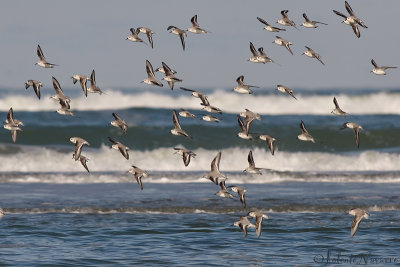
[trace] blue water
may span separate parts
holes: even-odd
[[[32,95],[3,91],[0,95],[5,103],[0,110],[0,117],[5,119],[9,106],[14,108],[14,117],[24,122],[16,143],[12,143],[10,132],[3,129],[0,133],[0,205],[6,213],[0,221],[0,264],[12,266],[132,266],[186,266],[190,265],[211,266],[317,266],[360,265],[366,262],[370,265],[400,265],[399,240],[400,200],[400,135],[399,113],[396,107],[398,92],[356,91],[335,90],[320,92],[299,91],[299,102],[271,91],[248,99],[256,101],[249,108],[261,114],[262,120],[253,122],[251,132],[255,135],[268,133],[277,139],[275,156],[270,154],[265,142],[258,140],[242,140],[235,135],[239,132],[236,114],[248,106],[229,105],[241,99],[229,90],[207,91],[210,100],[224,110],[220,123],[210,123],[198,120],[204,112],[196,99],[182,91],[145,92],[138,90],[109,91],[107,96],[90,95],[87,99],[74,89],[66,89],[65,93],[72,97],[71,106],[77,116],[67,117],[56,114],[57,104],[45,97],[40,101]],[[214,195],[220,188],[201,176],[210,170],[210,163],[218,151],[222,151],[221,171],[228,176],[227,185],[240,185],[246,189],[247,208],[243,208],[236,195],[234,199],[224,199]],[[264,221],[260,239],[251,228],[246,238],[233,223],[255,208],[264,212],[271,218]],[[197,115],[197,119],[179,118],[183,127],[194,139],[172,136],[169,132],[172,127],[172,111],[185,107]],[[83,148],[82,154],[88,157],[89,174],[72,157],[74,146],[68,139],[73,136],[84,137],[91,145]],[[356,206],[370,212],[370,219],[363,219],[355,236],[350,238],[352,217],[345,212]],[[257,166],[272,169],[259,175],[250,175],[242,172],[247,166],[247,155],[251,149]],[[360,133],[360,149],[356,145],[352,129],[339,130],[345,121],[359,122],[365,130]],[[176,146],[183,146],[194,151],[197,155],[186,168],[180,156],[173,153]],[[149,178],[143,178],[143,192],[128,171],[133,164],[149,172]],[[119,152],[110,148],[109,135],[130,147],[130,160],[126,160]],[[336,117],[329,113],[333,108],[332,98],[335,94],[349,113],[348,117]],[[316,140],[315,144],[297,140],[301,119]],[[110,125],[113,111],[126,120],[129,126],[127,134]],[[292,106],[305,104],[311,108],[298,111]],[[119,99],[126,99],[133,105],[120,106]],[[363,103],[355,106],[347,104],[361,99]]]

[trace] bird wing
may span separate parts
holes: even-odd
[[[41,49],[40,45],[38,45],[37,48],[37,54],[40,59],[41,60],[45,61],[46,60]]]
[[[250,42],[250,50],[254,57],[255,55],[255,57],[259,55],[258,54],[255,48],[254,49],[254,44],[253,46],[252,42]]]
[[[155,78],[154,72],[153,68],[151,64],[147,59],[146,62],[146,71],[148,75],[149,78]]]

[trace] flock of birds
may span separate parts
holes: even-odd
[[[225,198],[235,198],[228,189],[237,194],[242,206],[246,208],[245,194],[247,190],[242,187],[233,185],[226,187],[227,176],[219,171],[221,156],[220,151],[211,162],[211,171],[202,177],[207,178],[220,187],[216,195]],[[147,77],[142,82],[149,85],[163,87],[163,83],[156,78],[155,71],[166,75],[161,79],[167,82],[172,91],[176,82],[182,82],[182,79],[175,77],[176,71],[170,68],[164,61],[161,66],[154,71],[151,63],[146,59],[146,67]],[[263,219],[269,219],[268,215],[258,210],[251,210],[246,216],[241,216],[239,221],[234,222],[234,225],[240,228],[246,237],[248,228],[256,228],[256,235],[260,238]],[[254,120],[261,120],[260,115],[248,109],[236,116],[240,130],[236,135],[240,138],[248,140],[254,138],[250,131],[250,126]],[[210,122],[219,122],[220,119],[212,114],[222,114],[222,110],[210,104],[207,95],[195,90],[180,87],[183,91],[190,92],[192,96],[200,99],[202,108],[210,114],[203,116],[202,120]],[[56,94],[50,97],[61,105],[57,112],[62,115],[74,116],[70,104],[71,100],[63,92],[57,78],[51,77]],[[75,74],[71,77],[74,83],[79,82],[85,96],[88,97],[88,92],[102,94],[102,90],[96,85],[94,69],[90,76]],[[191,18],[192,26],[185,31],[173,25],[166,28],[171,33],[179,36],[183,51],[185,49],[185,37],[187,37],[187,31],[196,34],[205,34],[210,32],[201,28],[197,21],[197,14]],[[357,17],[347,1],[345,1],[345,7],[350,15],[346,15],[333,9],[334,13],[344,18],[342,22],[350,26],[359,39],[360,35],[359,26],[367,28],[364,22]],[[88,173],[89,171],[87,164],[88,158],[82,154],[83,146],[90,146],[89,142],[80,137],[71,137],[70,142],[74,144],[74,152],[72,157],[75,161],[79,161]],[[182,129],[178,116],[189,118],[197,118],[194,114],[184,109],[178,113],[174,110],[172,116],[173,127],[170,131],[171,134],[191,138],[191,136]],[[20,126],[25,126],[22,122],[14,117],[13,110],[11,106],[4,124],[4,128],[11,131],[13,143],[17,141],[17,133],[22,130]],[[148,27],[130,28],[131,34],[126,39],[133,42],[144,42],[138,34],[142,33],[146,35],[152,49],[154,45],[152,36],[154,32]],[[276,63],[264,52],[263,47],[256,49],[250,41],[250,49],[252,56],[247,60],[254,63]],[[369,214],[364,210],[356,208],[347,212],[355,217],[351,227],[351,237],[355,234],[362,218],[368,218]],[[236,79],[237,86],[232,90],[240,94],[252,94],[251,88],[257,88],[257,86],[245,84],[243,74]],[[143,190],[142,178],[148,177],[148,173],[133,164],[129,171],[135,178],[141,190]],[[185,166],[189,166],[190,160],[196,156],[195,152],[179,147],[174,147],[175,153],[181,155]],[[357,147],[360,145],[359,132],[364,128],[356,122],[345,122],[340,129],[348,128],[353,129]],[[113,138],[109,137],[112,148],[119,151],[125,159],[129,159],[128,147]],[[47,61],[39,44],[36,51],[40,61],[34,64],[44,68],[52,68],[57,65]],[[244,171],[253,174],[260,174],[264,168],[256,168],[251,149],[248,155],[248,166]],[[301,132],[298,136],[298,140],[314,142],[316,141],[306,128],[305,123],[301,120],[300,125]],[[293,27],[297,29],[296,25],[288,16],[288,10],[283,10],[277,23],[283,26]],[[127,132],[128,124],[116,114],[111,113],[115,120],[110,122],[112,126],[120,128],[123,133]],[[28,80],[25,84],[27,90],[31,85],[36,95],[40,100],[40,88],[44,85],[38,80]],[[259,139],[266,141],[271,154],[274,155],[275,151],[274,146],[275,138],[266,134],[258,135]],[[304,12],[303,16],[305,20],[301,25],[306,28],[316,28],[320,25],[327,25],[326,23],[310,20]],[[386,69],[397,67],[379,66],[372,58],[371,62],[374,68],[370,71],[377,75],[386,75]],[[291,42],[277,35],[273,43],[286,48],[292,55]],[[276,32],[287,31],[285,29],[272,26],[263,19],[256,17],[264,25],[264,29],[270,32]],[[309,47],[305,46],[306,50],[303,54],[309,57],[314,58],[324,65],[320,55]],[[338,116],[344,116],[348,115],[340,107],[335,97],[333,101],[335,107],[331,113]],[[277,90],[290,96],[297,100],[293,90],[283,85],[277,85]],[[0,217],[5,214],[0,207]],[[248,219],[255,218],[255,225]],[[86,86],[89,80],[90,86]]]

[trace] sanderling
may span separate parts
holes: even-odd
[[[285,86],[281,85],[277,85],[277,90],[281,92],[286,93],[293,97],[293,98],[297,100],[297,99],[294,95],[293,90]]]
[[[272,32],[286,31],[286,29],[282,29],[280,28],[274,27],[267,23],[266,21],[259,17],[257,17],[258,20],[265,25],[264,28],[266,30]]]
[[[247,190],[239,186],[231,185],[233,186],[228,186],[232,191],[237,193],[240,201],[242,203],[243,207],[246,207],[245,195],[244,195],[247,191]]]
[[[78,80],[80,83],[80,84],[85,96],[87,97],[87,84],[86,86],[87,81],[91,79],[91,78],[85,75],[77,74],[75,74],[71,77],[73,80],[74,85]]]
[[[188,118],[192,118],[194,119],[197,117],[192,113],[190,112],[185,109],[181,109],[181,111],[179,111],[179,115],[182,117]]]
[[[345,1],[345,7],[349,14],[349,16],[347,16],[340,12],[339,11],[333,10],[334,13],[344,18],[346,20],[342,21],[342,22],[352,27],[353,31],[358,38],[360,37],[360,32],[358,28],[358,24],[359,25],[365,28],[368,28],[364,23],[362,20],[355,16],[353,11],[347,1]]]
[[[259,139],[266,141],[270,152],[271,152],[272,155],[274,155],[274,150],[275,152],[274,146],[274,142],[277,140],[269,135],[261,135],[260,134]]]
[[[115,120],[110,122],[111,125],[121,129],[123,132],[124,133],[128,132],[127,131],[128,126],[126,122],[119,117],[116,113],[112,113],[112,115],[115,119]]]
[[[334,109],[330,112],[335,115],[342,116],[346,116],[347,113],[342,110],[341,109],[339,106],[338,102],[337,101],[336,97],[334,97],[333,102],[335,106],[335,109]]]
[[[363,218],[367,219],[369,218],[369,214],[366,211],[359,208],[354,208],[350,210],[347,213],[354,216],[354,218],[352,222],[351,231],[350,236],[353,237],[358,229],[360,223],[362,219]]]
[[[175,147],[174,149],[175,151],[174,153],[181,155],[185,166],[187,167],[189,165],[191,157],[194,158],[195,158],[196,154],[193,152],[189,150],[183,148],[179,148]]]
[[[226,187],[225,182],[221,182],[219,183],[220,187],[220,190],[215,193],[215,195],[225,198],[234,198],[234,196],[228,191]]]
[[[260,88],[257,86],[244,84],[243,79],[244,81],[244,76],[242,75],[236,79],[236,81],[238,85],[235,87],[234,87],[233,91],[237,92],[241,94],[252,94],[252,90],[250,89],[251,87],[258,88]]]
[[[47,62],[47,61],[44,56],[40,46],[39,44],[37,47],[37,54],[40,60],[34,64],[44,68],[53,68],[54,66],[58,66],[58,65]]]
[[[256,210],[257,211],[250,211],[248,214],[248,216],[252,216],[250,217],[256,218],[256,232],[258,237],[260,237],[262,228],[262,224],[263,218],[265,219],[269,219],[269,216],[265,214],[260,211]]]
[[[364,129],[362,127],[362,126],[356,123],[351,122],[347,122],[343,124],[340,129],[342,130],[346,128],[349,128],[354,130],[354,133],[357,147],[359,148],[360,141],[359,136],[359,131]]]
[[[167,81],[169,86],[171,90],[173,90],[175,81],[176,82],[182,82],[182,80],[176,77],[175,76],[173,72],[166,64],[167,63],[162,62],[162,66],[164,70],[165,75],[166,76],[161,79]]]
[[[258,48],[259,53],[258,60],[259,63],[263,63],[264,64],[269,62],[274,63],[275,63],[272,59],[268,57],[266,53],[263,51],[263,47],[259,47],[261,48]]]
[[[307,13],[303,13],[303,16],[305,20],[306,21],[301,24],[303,27],[310,28],[315,28],[319,27],[315,24],[319,24],[328,25],[328,24],[321,22],[317,21],[313,21],[309,20],[306,14]]]
[[[281,12],[282,18],[281,18],[276,22],[284,26],[291,26],[297,29],[298,31],[298,28],[297,28],[295,23],[291,20],[289,19],[287,13],[290,11],[286,10],[282,10]]]
[[[276,36],[276,39],[272,42],[275,43],[280,46],[285,46],[288,51],[293,55],[293,53],[290,47],[290,45],[291,45],[293,44],[289,41],[285,39],[278,36]]]
[[[166,29],[169,30],[167,31],[172,30],[169,32],[177,35],[179,35],[181,42],[183,50],[185,50],[185,42],[184,37],[187,37],[187,35],[185,31],[177,27],[173,26],[170,26]]]
[[[310,135],[305,127],[305,125],[303,121],[301,121],[300,126],[301,132],[302,132],[299,136],[298,134],[298,139],[304,141],[310,141],[314,143],[315,143],[315,142],[314,138]]]
[[[3,126],[5,130],[10,130],[13,142],[15,143],[17,139],[17,131],[22,131],[22,130],[19,126],[19,125],[24,126],[24,124],[20,121],[14,118],[13,112],[13,108],[11,107],[8,112],[7,115],[7,117]]]
[[[135,28],[130,28],[131,35],[130,35],[125,39],[128,40],[129,40],[133,42],[143,42],[143,41],[138,35],[140,32],[140,28],[134,29]]]
[[[133,174],[141,190],[143,190],[142,177],[146,178],[148,177],[148,173],[145,171],[133,165],[132,164],[132,168],[128,171]]]
[[[206,178],[211,180],[211,181],[217,185],[221,182],[225,182],[227,179],[226,175],[222,174],[219,169],[219,166],[221,158],[221,152],[218,152],[218,153],[215,157],[211,163],[211,171],[208,173],[202,176],[202,178]]]
[[[190,138],[192,137],[186,133],[181,127],[180,123],[175,110],[173,110],[173,122],[174,128],[170,130],[170,133],[174,135],[180,136],[184,136]]]
[[[87,162],[89,159],[81,154],[78,159],[81,163],[81,165],[85,168],[87,172],[90,172],[87,165]],[[75,154],[74,155],[73,153],[72,158],[75,159]]]
[[[152,48],[153,48],[153,42],[152,35],[155,34],[151,29],[143,27],[139,27],[138,29],[140,33],[141,32],[147,35],[148,40]]]
[[[40,98],[40,87],[43,86],[42,82],[35,80],[28,80],[25,84],[26,89],[27,89],[31,86],[33,87],[34,91],[38,98],[39,100]]]
[[[246,237],[248,232],[248,228],[256,228],[256,226],[250,222],[247,216],[241,216],[239,221],[234,222],[234,226],[236,226],[240,228],[243,232],[244,233],[244,237]]]
[[[195,15],[191,18],[192,27],[189,27],[187,30],[190,32],[197,34],[202,34],[207,33],[209,32],[201,28],[200,27],[197,21],[197,14]]]
[[[311,58],[316,58],[321,64],[325,65],[322,61],[319,54],[314,51],[314,50],[307,46],[304,47],[307,49],[303,54]]]
[[[252,42],[250,42],[250,50],[253,56],[248,59],[248,61],[256,63],[263,63],[261,62],[260,61],[259,55]]]
[[[244,112],[240,112],[240,116],[245,118],[248,117],[252,118],[253,119],[261,120],[261,116],[257,113],[254,113],[254,112],[246,108]]]
[[[163,84],[159,81],[155,77],[153,68],[151,64],[147,59],[146,62],[146,70],[148,77],[141,82],[143,82],[149,85],[154,85],[158,86],[163,87]]]
[[[80,157],[83,145],[85,145],[90,146],[89,142],[88,142],[84,139],[80,137],[72,137],[68,140],[73,143],[75,144],[74,155],[73,153],[75,161],[79,160],[79,156]]]
[[[210,115],[203,115],[202,118],[202,120],[209,122],[217,122],[217,124],[220,120],[220,119],[214,116]]]
[[[369,72],[371,72],[377,75],[386,75],[386,69],[394,68],[393,69],[397,68],[398,67],[390,66],[378,66],[375,61],[376,60],[372,59],[371,62],[374,67],[374,69]]]
[[[116,150],[120,151],[121,154],[128,160],[129,160],[129,155],[128,153],[129,147],[126,146],[120,142],[110,137],[108,137],[109,140],[112,144],[112,148]]]
[[[95,75],[95,71],[93,68],[90,78],[90,84],[91,84],[87,89],[88,92],[95,93],[99,93],[101,95],[103,93],[101,89],[96,85]]]
[[[249,166],[243,171],[245,172],[253,174],[262,174],[261,171],[262,170],[269,170],[271,169],[261,168],[257,168],[255,165],[255,163],[253,157],[252,152],[250,149],[248,156],[248,162]]]
[[[240,128],[240,132],[236,134],[238,135],[237,136],[243,139],[250,140],[248,139],[253,139],[253,137],[250,133],[249,131],[250,127],[251,124],[254,119],[255,118],[247,117],[245,118],[245,122],[242,121],[240,115],[237,115],[237,118],[238,124]]]

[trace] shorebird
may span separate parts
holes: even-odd
[[[232,191],[237,193],[240,201],[242,203],[243,207],[246,207],[245,195],[244,195],[247,191],[247,190],[239,186],[232,185],[232,186],[227,187],[230,188]]]
[[[301,121],[300,126],[301,132],[302,132],[299,136],[298,134],[298,139],[304,141],[310,141],[314,143],[315,143],[315,142],[314,138],[310,135],[305,127],[305,125],[303,121]]]
[[[358,38],[360,38],[360,32],[358,28],[358,25],[362,26],[360,27],[368,28],[361,19],[354,15],[354,12],[346,0],[345,3],[345,7],[349,14],[349,16],[347,16],[340,12],[335,10],[333,10],[334,13],[344,18],[345,20],[341,22],[351,26],[353,30],[353,31]]]
[[[202,105],[203,107],[202,109],[206,110],[208,112],[213,113],[217,113],[222,114],[222,113],[221,109],[217,108],[218,107],[211,106],[206,96],[204,95],[200,95],[200,100],[203,102],[199,105]]]
[[[243,232],[244,233],[244,237],[246,237],[248,232],[248,228],[256,228],[256,226],[249,221],[248,216],[241,216],[239,221],[234,222],[234,226],[236,226],[240,228]]]
[[[234,196],[228,191],[226,187],[225,182],[221,182],[219,183],[220,189],[220,190],[215,193],[215,195],[225,198],[234,198]]]
[[[371,62],[374,67],[374,69],[369,72],[371,72],[377,75],[386,75],[386,69],[394,68],[393,69],[397,68],[398,67],[388,66],[378,66],[375,61],[376,60],[372,59]]]
[[[269,170],[271,169],[261,168],[257,168],[255,165],[255,163],[253,157],[252,152],[250,149],[248,156],[248,162],[249,166],[242,172],[252,173],[250,174],[262,174],[261,171],[262,170]]]
[[[82,89],[84,93],[84,94],[87,98],[87,86],[86,84],[88,80],[91,80],[91,78],[85,75],[78,74],[74,74],[71,78],[73,79],[73,84],[76,84],[77,81],[79,81]]]
[[[236,79],[236,81],[238,85],[235,87],[234,87],[233,91],[237,92],[241,94],[251,94],[253,93],[251,89],[250,89],[251,87],[258,88],[259,88],[258,86],[248,85],[247,85],[243,83],[244,78],[243,74]]]
[[[202,120],[209,122],[217,122],[217,124],[220,120],[220,119],[214,116],[210,115],[203,115],[202,118]]]
[[[265,25],[264,28],[266,30],[272,32],[286,31],[286,29],[282,29],[280,28],[274,27],[267,23],[266,21],[259,17],[257,17],[258,20]]]
[[[256,232],[258,237],[260,237],[262,228],[262,224],[263,218],[265,219],[269,219],[269,216],[265,214],[260,211],[256,210],[257,211],[250,211],[247,216],[252,216],[250,217],[256,218]]]
[[[263,47],[259,47],[261,48],[258,48],[259,53],[258,60],[259,63],[263,63],[264,64],[269,62],[274,63],[275,63],[272,59],[268,57],[266,53],[263,51]]]
[[[89,141],[88,143],[85,139],[78,137],[71,137],[69,141],[75,144],[74,155],[73,153],[75,161],[79,160],[79,156],[80,157],[83,145],[85,145],[90,146]]]
[[[126,146],[120,142],[110,137],[108,137],[109,140],[112,144],[112,148],[116,150],[119,150],[122,155],[128,160],[129,160],[129,155],[128,153],[129,147]]]
[[[101,89],[96,85],[95,74],[95,70],[93,69],[90,77],[90,81],[91,85],[87,88],[87,91],[93,93],[99,93],[101,95],[103,93]]]
[[[254,120],[254,119],[261,120],[261,116],[257,113],[255,113],[250,110],[246,108],[244,112],[240,112],[240,116],[245,118],[248,117]]]
[[[130,28],[131,35],[130,35],[125,39],[128,40],[129,40],[133,42],[143,42],[143,41],[138,35],[140,32],[140,28],[134,29],[135,28]]]
[[[149,85],[153,85],[163,87],[163,84],[159,81],[156,78],[154,74],[153,68],[151,64],[147,59],[146,62],[146,70],[148,77],[141,82],[143,82]]]
[[[274,142],[277,140],[269,135],[261,135],[260,134],[259,139],[266,141],[270,152],[271,152],[272,155],[274,155]]]
[[[248,61],[256,63],[263,63],[261,62],[260,61],[259,55],[257,51],[251,41],[250,43],[250,50],[253,56],[248,59]]]
[[[165,74],[164,68],[162,67],[160,67],[156,69],[155,72],[160,72],[164,74]],[[178,73],[174,70],[170,68],[170,70],[171,70],[173,74],[174,74]]]
[[[253,139],[253,137],[249,132],[250,126],[254,118],[248,117],[245,118],[245,122],[242,121],[240,115],[237,115],[237,119],[239,127],[240,127],[240,132],[236,134],[239,137],[246,140]]]
[[[115,119],[115,120],[110,122],[111,125],[115,127],[120,128],[123,132],[124,133],[128,132],[127,131],[128,126],[126,122],[119,117],[116,113],[112,113],[112,115]]]
[[[27,89],[31,86],[33,87],[34,91],[38,98],[39,100],[40,98],[40,87],[43,86],[42,82],[35,80],[28,80],[25,84],[26,89]]]
[[[132,168],[128,171],[133,174],[141,190],[143,190],[142,177],[146,178],[148,177],[148,173],[145,171],[133,165],[132,164]]]
[[[47,61],[44,56],[40,46],[39,44],[37,47],[37,54],[39,58],[39,61],[34,64],[44,68],[53,68],[54,66],[58,66],[58,65],[47,62]]]
[[[20,121],[14,118],[13,112],[13,108],[11,107],[8,112],[7,117],[3,126],[5,130],[10,130],[13,142],[15,143],[17,139],[17,131],[22,131],[22,129],[18,126],[24,126],[24,124]]]
[[[164,62],[162,62],[162,66],[164,70],[165,75],[166,76],[161,79],[167,81],[169,86],[171,90],[173,90],[175,81],[176,82],[182,82],[182,80],[178,78],[175,77],[173,72],[172,71]]]
[[[185,42],[184,37],[187,37],[187,35],[185,31],[177,27],[173,26],[169,26],[167,29],[167,31],[172,30],[169,32],[177,35],[179,35],[181,42],[183,50],[185,50]]]
[[[301,24],[303,27],[310,28],[315,28],[319,27],[315,24],[319,24],[328,25],[328,24],[321,22],[317,21],[313,21],[309,20],[306,14],[307,13],[303,13],[303,16],[305,20],[306,21]]]
[[[70,109],[70,107],[69,102],[66,102],[61,99],[58,99],[59,103],[61,107],[60,108],[56,110],[56,112],[62,115],[66,115],[75,116],[73,112]]]
[[[291,45],[293,44],[289,41],[285,39],[278,36],[276,36],[276,39],[272,42],[275,43],[280,46],[285,46],[288,51],[293,55],[293,53],[290,47],[290,45]]]
[[[366,212],[366,211],[359,208],[354,208],[350,210],[347,213],[354,216],[354,218],[352,222],[351,231],[350,236],[353,237],[358,229],[360,223],[362,219],[363,218],[368,219],[369,217],[369,213]]]
[[[187,167],[189,165],[191,157],[194,158],[195,158],[196,154],[193,152],[189,150],[182,148],[175,147],[174,149],[175,151],[174,153],[181,155],[185,166]]]
[[[151,47],[153,48],[153,42],[152,35],[155,34],[151,29],[144,27],[139,27],[138,30],[143,33],[146,34]]]
[[[59,102],[59,104],[62,106],[56,112],[62,115],[69,115],[74,116],[74,115],[70,110],[70,98],[66,97],[63,92],[59,83],[56,78],[52,77],[53,85],[54,88],[56,92],[56,94],[50,97],[52,98]]]
[[[334,97],[333,102],[335,106],[335,109],[334,109],[330,112],[335,115],[342,116],[346,116],[347,113],[342,110],[341,109],[339,106],[338,102],[337,101],[336,97]]]
[[[297,99],[294,95],[293,90],[285,86],[281,85],[277,85],[277,90],[281,92],[286,93],[293,97],[293,98],[297,100]]]
[[[276,22],[284,26],[291,26],[297,29],[298,31],[298,28],[297,28],[295,23],[291,20],[289,19],[287,13],[290,11],[286,10],[282,10],[281,12],[282,18],[281,18]]]
[[[342,130],[346,128],[349,128],[354,130],[355,139],[357,147],[359,148],[360,141],[359,136],[359,131],[364,129],[362,127],[362,126],[356,123],[351,122],[347,122],[343,124],[340,129]]]
[[[185,88],[184,87],[180,87],[180,89],[186,91],[191,92],[192,96],[196,97],[197,98],[203,99],[207,99],[207,96],[206,95],[194,90]]]
[[[227,180],[227,176],[221,173],[219,169],[219,166],[221,158],[221,152],[218,152],[218,153],[215,157],[211,163],[211,171],[208,173],[202,176],[202,178],[206,178],[211,180],[211,181],[217,185],[222,182],[224,182]]]
[[[304,47],[307,49],[303,54],[311,58],[316,58],[321,64],[325,65],[322,61],[319,54],[314,51],[314,50],[307,46]]]
[[[182,110],[179,112],[179,115],[182,117],[191,118],[195,119],[196,117],[194,114],[184,109],[180,109]]]
[[[197,34],[204,34],[209,32],[201,28],[200,27],[197,21],[197,14],[195,15],[191,18],[192,27],[189,27],[187,30],[190,32]]]
[[[180,123],[175,110],[173,110],[173,119],[172,117],[174,128],[170,130],[170,133],[174,135],[180,136],[184,136],[190,138],[192,137],[186,133],[181,127]]]
[[[87,166],[87,161],[90,160],[81,154],[78,159],[81,163],[81,165],[85,168],[87,172],[90,172]],[[75,158],[75,154],[73,154],[72,156],[73,160]]]

